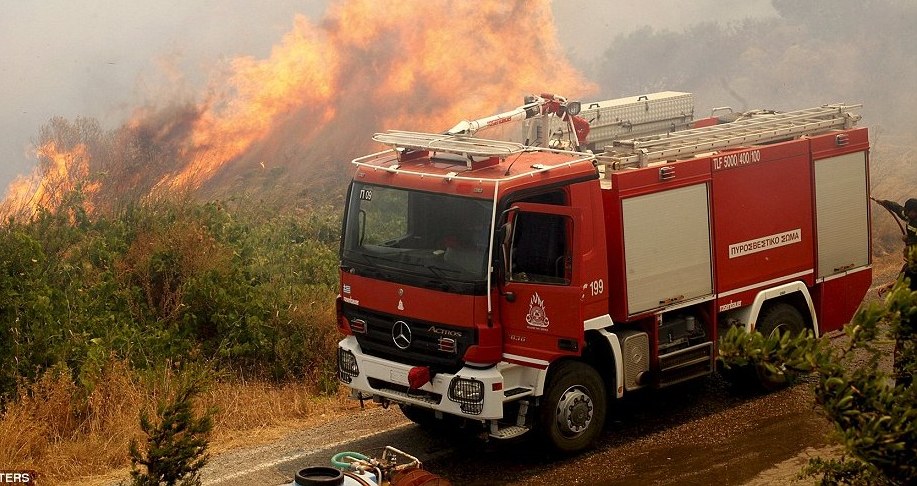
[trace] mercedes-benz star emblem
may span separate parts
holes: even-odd
[[[412,339],[412,331],[406,322],[402,321],[396,321],[392,328],[392,338],[395,345],[401,350],[405,350],[411,345]]]

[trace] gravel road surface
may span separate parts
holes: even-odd
[[[536,440],[513,443],[486,442],[469,432],[431,433],[404,419],[396,408],[371,407],[331,423],[289,435],[282,440],[263,446],[236,450],[213,457],[202,475],[205,485],[288,484],[297,470],[313,465],[328,465],[331,455],[345,450],[374,455],[388,444],[421,458],[426,468],[458,485],[525,484],[699,484],[745,484],[776,465],[788,461],[789,477],[798,470],[797,455],[812,447],[824,447],[829,426],[815,411],[809,385],[804,383],[769,395],[737,391],[716,376],[679,386],[646,392],[614,404],[603,436],[594,450],[569,457],[559,457],[546,451]]]

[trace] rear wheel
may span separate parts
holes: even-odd
[[[766,308],[762,313],[757,328],[762,335],[769,336],[775,333],[780,333],[791,332],[794,336],[804,329],[805,323],[804,319],[798,309],[791,305],[786,303],[778,303]]]
[[[538,413],[541,432],[550,444],[559,451],[568,453],[585,449],[599,436],[604,425],[607,406],[605,388],[601,376],[591,367],[582,362],[561,362],[549,378]]]
[[[805,327],[805,320],[797,308],[786,303],[777,303],[768,307],[762,312],[757,329],[764,337],[779,336],[787,332],[796,337]],[[755,369],[760,385],[767,390],[775,390],[786,387],[795,377],[792,371],[780,369],[775,371],[759,364]]]

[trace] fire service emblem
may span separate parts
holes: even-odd
[[[525,319],[528,325],[533,327],[546,328],[549,326],[549,320],[546,314],[545,306],[544,302],[536,292],[533,295],[530,301],[530,305],[528,313]]]

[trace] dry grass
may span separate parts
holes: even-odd
[[[237,446],[268,442],[279,437],[285,431],[327,421],[353,410],[358,405],[347,398],[343,388],[334,396],[317,396],[312,387],[297,383],[293,384],[275,385],[263,382],[221,383],[214,386],[204,399],[202,404],[216,407],[218,411],[212,436],[211,452],[220,452]]]
[[[129,465],[128,446],[131,438],[143,439],[138,420],[142,411],[153,412],[158,402],[173,394],[178,384],[178,377],[171,373],[160,373],[152,377],[140,377],[121,362],[113,361],[102,372],[97,384],[90,393],[82,392],[66,370],[51,370],[32,386],[20,390],[20,399],[8,404],[0,417],[0,463],[6,469],[27,469],[37,471],[45,484],[79,484],[111,482],[126,478]],[[234,447],[269,442],[294,429],[333,419],[354,407],[342,394],[320,398],[309,384],[273,385],[257,381],[236,383],[216,382],[198,400],[199,409],[216,408],[210,450],[217,453]]]
[[[103,372],[102,379],[90,393],[81,392],[66,370],[53,369],[44,374],[34,385],[20,391],[18,400],[8,403],[0,420],[0,464],[13,469],[33,469],[50,481],[73,475],[80,475],[122,466],[127,460],[127,445],[131,437],[139,434],[138,412],[147,403],[146,394],[122,363],[113,362]]]

